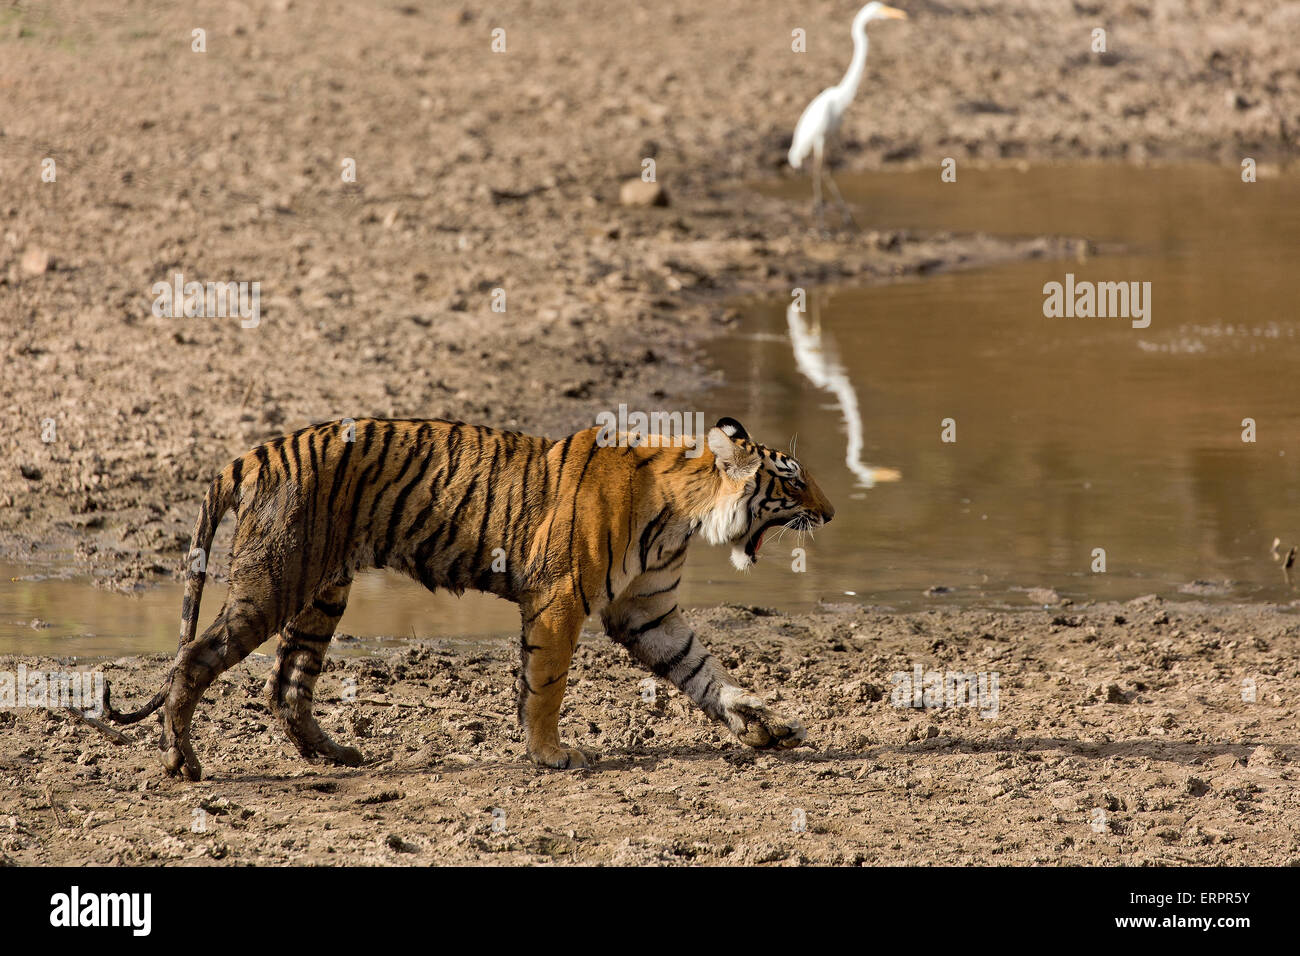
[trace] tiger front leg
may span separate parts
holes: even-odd
[[[588,767],[588,760],[580,750],[563,745],[559,738],[558,721],[572,658],[585,616],[576,605],[576,597],[565,595],[523,605],[523,627],[521,637],[521,667],[519,685],[518,717],[525,733],[528,756],[537,764],[558,769],[572,769]]]
[[[798,719],[774,713],[762,699],[736,684],[683,618],[674,602],[665,609],[662,601],[633,600],[617,604],[606,613],[604,620],[609,635],[658,676],[669,680],[713,718],[725,724],[742,743],[757,749],[797,747],[805,740],[806,730]]]

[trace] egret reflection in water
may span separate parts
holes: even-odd
[[[847,431],[845,463],[861,487],[872,488],[877,482],[898,481],[902,474],[896,469],[873,466],[862,461],[864,429],[856,392],[842,363],[838,360],[833,339],[822,332],[819,319],[815,312],[811,317],[799,308],[799,302],[795,299],[787,308],[787,320],[796,364],[803,375],[819,388],[833,395],[842,413]]]

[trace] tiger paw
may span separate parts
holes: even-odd
[[[583,769],[589,766],[587,758],[580,750],[559,745],[544,745],[529,750],[529,756],[536,764],[556,769]]]
[[[757,698],[747,696],[734,699],[727,707],[730,725],[739,740],[746,745],[756,749],[791,748],[799,746],[806,739],[806,730],[798,719],[782,717],[774,713]]]
[[[329,742],[328,746],[318,744],[316,750],[322,760],[331,764],[353,767],[360,766],[364,761],[364,755],[357,749],[353,747],[340,745]]]
[[[191,747],[186,743],[183,748],[174,745],[164,750],[161,759],[164,770],[170,776],[180,776],[192,782],[199,782],[202,778],[202,771],[201,766]]]

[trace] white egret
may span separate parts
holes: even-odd
[[[788,155],[790,166],[799,170],[811,154],[813,162],[814,208],[819,226],[824,229],[824,219],[821,180],[826,141],[838,131],[844,113],[855,96],[865,65],[868,49],[866,25],[876,19],[908,19],[906,12],[879,2],[871,2],[862,7],[854,18],[851,29],[854,49],[850,64],[840,83],[824,90],[813,99],[803,112],[796,125]],[[851,214],[828,170],[826,178],[847,222],[853,222]]]

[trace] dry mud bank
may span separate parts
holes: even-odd
[[[1300,800],[1296,789],[1300,621],[1285,609],[1174,604],[1151,600],[1031,611],[937,611],[903,615],[846,606],[798,616],[730,606],[692,614],[699,632],[739,678],[809,725],[808,746],[776,755],[746,750],[664,684],[646,701],[639,684],[647,675],[606,639],[591,634],[581,643],[561,723],[561,734],[596,757],[590,771],[546,772],[527,764],[513,714],[514,646],[423,644],[375,657],[332,657],[319,687],[317,713],[329,734],[362,747],[369,762],[356,770],[308,765],[287,744],[261,694],[270,659],[250,658],[214,685],[195,722],[195,744],[207,778],[191,785],[162,777],[152,723],[127,730],[134,743],[118,747],[67,714],[36,710],[0,713],[0,858],[19,864],[353,863],[828,864],[1300,864]],[[895,686],[916,669],[997,675],[997,697],[968,706],[894,707]],[[163,679],[165,660],[133,657],[104,665],[119,700],[142,700]],[[24,661],[55,671],[67,663]]]

